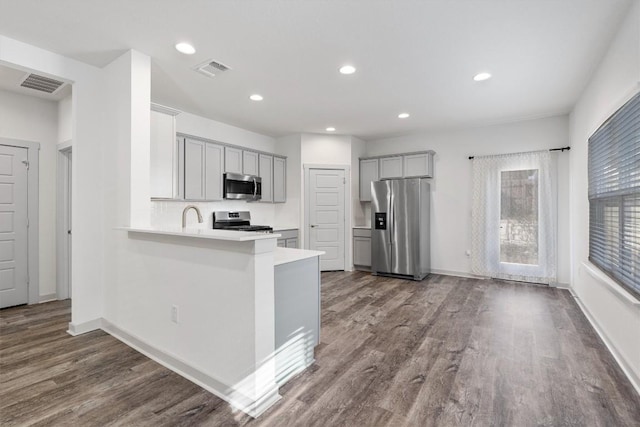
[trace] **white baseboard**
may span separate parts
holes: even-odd
[[[75,336],[90,332],[92,331],[101,329],[102,323],[102,318],[100,318],[77,324],[70,322],[69,327],[67,331],[70,335]]]
[[[620,354],[599,325],[596,319],[591,314],[586,306],[582,302],[576,293],[570,287],[569,290],[581,310],[594,329],[606,346],[624,373],[630,381],[638,394],[640,395],[640,378],[634,372],[630,365],[626,361],[624,357]]]
[[[122,342],[172,371],[196,384],[227,402],[234,407],[256,418],[282,398],[278,392],[278,388],[276,384],[256,402],[232,387],[192,366],[172,355],[158,349],[138,338],[129,334],[106,320],[102,318],[102,329]]]
[[[455,271],[446,270],[438,269],[431,269],[431,273],[436,274],[451,276],[455,276],[460,277],[476,279],[486,279],[486,277],[471,274],[471,273]]]
[[[39,303],[49,302],[52,301],[57,300],[57,295],[56,293],[52,293],[50,294],[40,295],[39,298]]]

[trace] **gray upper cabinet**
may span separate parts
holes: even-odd
[[[273,156],[261,154],[259,156],[259,175],[262,180],[261,184],[262,188],[262,195],[261,202],[273,202]]]
[[[185,199],[190,200],[205,200],[209,201],[222,200],[223,146],[196,140],[192,140],[187,138],[184,143],[184,161],[185,165],[184,170],[184,189]]]
[[[180,112],[179,111],[156,105],[152,105],[150,116],[150,193],[152,198],[158,198],[169,199],[182,197],[179,187],[179,172],[178,168],[179,164],[179,147],[176,141],[175,116]]]
[[[393,157],[385,157],[379,159],[379,179],[390,178],[403,178],[403,156],[395,156]]]
[[[273,203],[282,203],[286,202],[286,159],[278,157],[273,157]]]
[[[186,200],[205,200],[205,194],[205,145],[207,143],[197,140],[185,139],[185,155],[185,167],[184,182],[185,188],[184,195]]]
[[[223,199],[223,181],[224,147],[215,144],[207,143],[205,145],[205,199],[213,201]]]
[[[259,176],[259,154],[255,152],[249,151],[243,151],[243,174],[248,175],[254,175]]]
[[[404,177],[433,177],[433,154],[428,152],[426,153],[418,153],[403,156],[404,162]]]
[[[224,151],[225,153],[224,172],[243,174],[243,167],[242,163],[243,157],[243,152],[241,149],[230,147],[225,147]]]
[[[360,158],[360,201],[371,202],[371,182],[383,179],[421,177],[432,178],[434,174],[434,151],[428,151],[398,154],[371,158]]]
[[[360,201],[371,201],[371,183],[378,180],[379,173],[378,166],[378,159],[369,159],[360,161],[360,189],[359,193],[360,197]]]

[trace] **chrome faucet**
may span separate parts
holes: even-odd
[[[186,228],[186,216],[189,209],[193,209],[195,210],[197,214],[198,222],[200,223],[204,222],[200,211],[198,207],[194,205],[189,205],[184,208],[182,215],[182,229]]]

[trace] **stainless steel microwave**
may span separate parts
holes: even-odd
[[[261,177],[250,175],[246,175],[231,173],[225,173],[223,183],[223,195],[224,199],[245,200],[256,201],[261,199]]]

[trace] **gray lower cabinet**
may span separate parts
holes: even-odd
[[[184,198],[187,200],[222,200],[222,185],[223,153],[224,147],[214,144],[186,138],[184,144]]]
[[[298,229],[288,229],[286,230],[274,230],[274,232],[280,234],[281,236],[277,241],[277,246],[279,247],[294,248],[298,248]]]
[[[286,159],[278,157],[274,157],[273,162],[273,203],[282,203],[286,202]]]
[[[369,271],[371,267],[371,229],[353,229],[353,258],[354,268],[357,270]]]
[[[262,181],[261,180],[262,195],[261,202],[273,202],[273,156],[261,154],[259,156],[259,175]]]
[[[320,284],[319,257],[310,258],[275,266],[274,271],[275,337],[275,352],[276,382],[281,385],[314,362],[314,349],[320,342]]]

